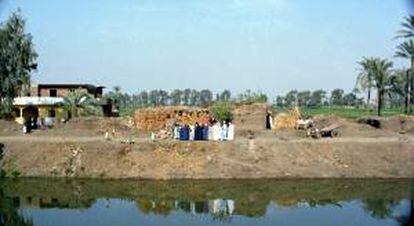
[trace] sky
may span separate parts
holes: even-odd
[[[136,93],[143,90],[160,89],[168,90],[190,88],[200,89],[207,88],[216,92],[227,89],[237,93],[247,89],[264,92],[272,96],[285,93],[292,89],[305,90],[342,88],[348,91],[353,90],[358,72],[358,62],[364,56],[389,58],[395,61],[395,67],[407,66],[408,62],[393,58],[395,46],[400,42],[394,38],[402,20],[410,11],[406,0],[208,0],[58,0],[0,0],[0,21],[4,22],[12,12],[18,9],[27,21],[27,31],[31,33],[38,53],[39,69],[31,76],[34,81],[40,83],[90,83],[103,85],[110,89],[117,84],[126,92]]]

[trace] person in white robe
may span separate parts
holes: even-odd
[[[221,134],[220,140],[224,141],[227,140],[228,127],[227,126],[226,122],[223,122],[223,124]]]
[[[181,127],[179,125],[175,125],[174,128],[173,139],[178,140],[179,140],[179,134]]]
[[[205,125],[208,126],[208,140],[214,140],[213,129],[213,125]]]
[[[234,129],[235,129],[233,124],[230,122],[228,127],[227,140],[234,140],[234,131],[235,133]]]
[[[190,135],[189,140],[194,140],[195,132],[195,126],[194,125],[190,125],[190,132],[189,137]]]
[[[212,129],[213,131],[213,140],[217,141],[218,140],[220,139],[221,133],[221,126],[219,122],[215,124],[214,124]]]

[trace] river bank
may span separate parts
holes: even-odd
[[[254,139],[240,138],[231,142],[195,142],[161,141],[154,142],[144,138],[136,139],[134,144],[123,144],[117,141],[106,141],[101,137],[85,137],[9,136],[1,136],[0,141],[4,146],[3,168],[11,175],[13,171],[20,176],[27,177],[65,177],[88,178],[129,178],[152,179],[225,179],[236,178],[240,179],[265,178],[414,178],[414,140],[411,136],[340,138],[319,140],[305,139],[285,139],[262,136]]]

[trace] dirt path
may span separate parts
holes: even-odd
[[[330,139],[331,138],[317,140],[305,138],[298,138],[294,140],[281,140],[277,138],[260,138],[253,140],[253,142],[257,140],[266,141],[274,141],[292,143],[298,143],[302,142],[307,143],[370,143],[393,142],[410,142],[414,141],[414,137],[406,136],[394,136],[392,137],[380,137],[376,138],[370,137],[350,137]],[[103,136],[63,136],[65,137],[57,136],[23,136],[0,136],[0,142],[11,142],[9,141],[18,142],[22,141],[41,142],[99,142],[97,141],[108,142]],[[141,137],[135,138],[135,137],[131,140],[138,143],[143,142],[151,142],[150,139]],[[125,137],[112,140],[108,141],[110,142],[117,142],[130,139]],[[216,141],[200,141],[197,143],[219,143]],[[187,143],[189,142],[177,141],[173,141],[172,142],[183,143]],[[246,138],[240,138],[237,140],[249,140]],[[231,141],[226,141],[226,143],[231,143]],[[159,142],[166,142],[164,141],[156,141]]]
[[[107,141],[101,136],[67,136],[63,137],[57,136],[32,136],[28,135],[30,136],[0,136],[0,142],[18,142],[22,141],[39,142],[121,142],[122,140],[126,140],[129,138],[121,138],[114,140]],[[134,138],[133,141],[135,142],[139,142],[148,141],[148,139],[144,138]]]

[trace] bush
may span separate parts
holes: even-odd
[[[224,121],[229,122],[230,122],[233,120],[232,107],[229,103],[225,102],[216,102],[211,108],[211,110],[215,118],[220,122]]]

